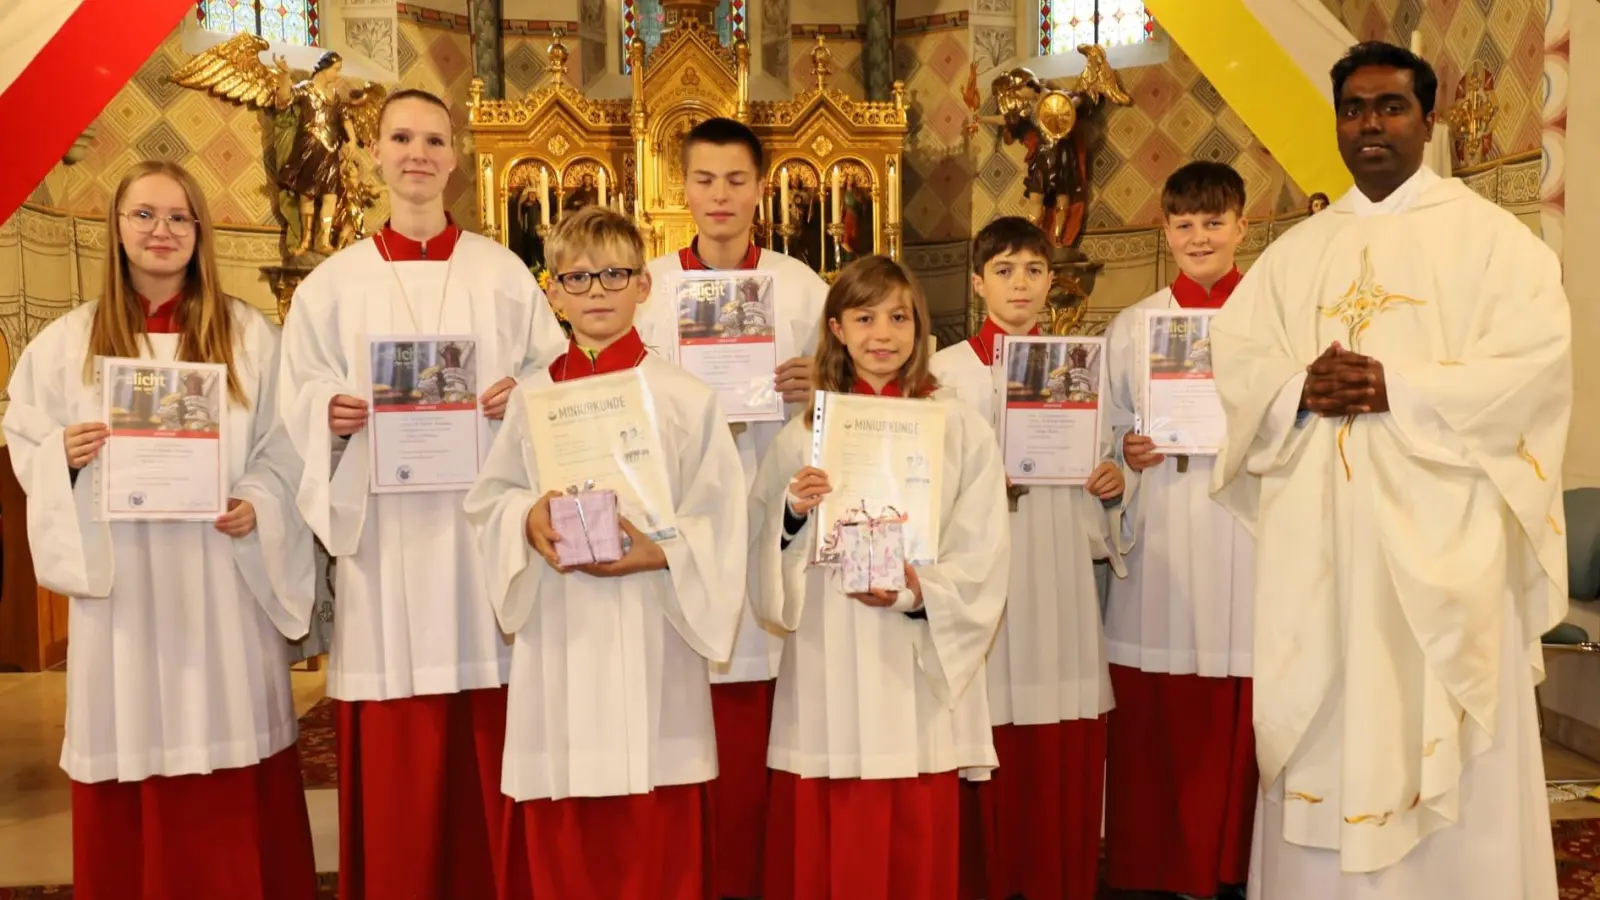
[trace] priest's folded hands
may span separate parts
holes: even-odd
[[[1389,407],[1383,365],[1377,360],[1344,348],[1336,341],[1308,367],[1299,409],[1326,417],[1342,417],[1368,413],[1388,412]]]

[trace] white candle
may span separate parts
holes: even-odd
[[[1423,48],[1422,35],[1420,29],[1413,31],[1410,42],[1410,49],[1412,53],[1420,57],[1423,55]]]
[[[836,166],[832,172],[831,185],[831,221],[836,223],[842,221],[842,177],[841,168]]]
[[[886,187],[886,222],[895,223],[899,221],[899,180],[897,176],[897,168],[891,160],[888,169],[888,175]]]
[[[781,221],[784,226],[790,225],[790,187],[787,175],[787,167],[780,168],[780,193]]]
[[[541,166],[539,174],[539,194],[540,216],[541,226],[549,227],[550,221],[549,176],[548,171]]]
[[[598,171],[598,205],[603,207],[607,205],[608,187],[607,172],[602,166]]]

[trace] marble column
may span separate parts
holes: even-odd
[[[868,100],[886,101],[890,99],[893,79],[893,0],[864,0],[864,41],[862,55],[863,86]]]
[[[483,97],[491,99],[505,99],[502,24],[502,0],[468,0],[474,74],[484,81]]]

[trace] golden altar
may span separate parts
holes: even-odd
[[[567,80],[567,50],[559,33],[549,47],[550,83],[518,101],[483,98],[481,81],[474,79],[469,92],[469,128],[474,141],[480,214],[484,233],[501,241],[535,267],[542,265],[542,238],[564,212],[597,202],[619,208],[640,224],[651,257],[688,244],[695,227],[683,197],[682,140],[694,125],[708,117],[731,117],[749,124],[767,149],[764,195],[757,214],[757,241],[803,259],[820,272],[858,255],[899,252],[902,149],[907,127],[904,85],[896,81],[892,101],[864,102],[827,88],[832,53],[820,36],[811,52],[813,84],[790,100],[766,102],[749,100],[749,48],[741,35],[728,48],[720,45],[704,0],[666,4],[668,17],[661,43],[648,53],[637,36],[628,47],[633,96],[615,100],[590,99]]]

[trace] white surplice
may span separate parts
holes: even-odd
[[[1111,664],[1157,673],[1226,677],[1252,675],[1252,573],[1255,552],[1248,532],[1208,494],[1214,457],[1189,456],[1186,471],[1180,472],[1178,458],[1171,457],[1139,474],[1124,465],[1126,485],[1119,522],[1113,524],[1119,551],[1125,555],[1126,577],[1112,579],[1105,617],[1107,652]],[[1122,437],[1133,427],[1137,409],[1141,316],[1146,311],[1179,308],[1169,287],[1118,313],[1109,330],[1109,375],[1116,449],[1120,458]]]
[[[1093,560],[1113,557],[1106,510],[1100,500],[1079,486],[1031,486],[1010,517],[1009,596],[1004,617],[985,665],[992,724],[1036,725],[1095,718],[1113,708],[1101,623],[1099,597],[1094,578]],[[992,371],[965,340],[935,354],[931,369],[940,386],[939,396],[950,396],[971,407],[983,422],[993,422],[994,390]],[[1101,412],[1106,435],[1101,457],[1109,458],[1109,416]]]
[[[797,357],[810,357],[814,351],[829,285],[798,259],[762,248],[755,271],[772,273],[776,314],[774,325],[778,363]],[[731,660],[712,665],[712,683],[763,681],[777,677],[783,637],[761,627],[747,604]],[[684,270],[676,251],[650,261],[648,268],[653,281],[650,299],[640,311],[636,326],[646,346],[665,356],[678,335],[678,320],[673,285]],[[774,422],[735,424],[735,441],[748,489],[752,486],[759,463],[783,424]],[[788,405],[789,417],[803,411],[805,404]]]
[[[64,451],[65,427],[103,420],[101,389],[83,378],[95,302],[83,305],[50,324],[25,348],[9,384],[11,402],[3,424],[13,467],[27,496],[28,535],[38,583],[70,598],[66,735],[60,765],[77,782],[131,781],[251,766],[289,746],[298,735],[289,678],[290,640],[306,635],[313,599],[312,540],[293,503],[301,466],[276,416],[278,329],[240,300],[227,303],[235,320],[234,370],[249,406],[229,402],[225,412],[226,470],[231,496],[252,503],[258,524],[254,533],[238,540],[217,532],[212,522],[97,522],[97,461],[84,468],[73,486]],[[152,334],[150,359],[175,360],[178,334]]]
[[[365,398],[369,388],[362,382],[368,335],[432,333],[475,335],[483,390],[505,376],[517,377],[549,363],[566,344],[560,327],[531,274],[512,253],[478,234],[462,233],[449,261],[386,262],[370,237],[342,251],[318,266],[298,287],[285,327],[281,405],[286,425],[306,468],[298,490],[299,509],[335,560],[337,608],[327,679],[328,696],[343,700],[382,700],[501,686],[508,672],[509,650],[487,601],[478,551],[461,506],[465,491],[374,495],[369,493],[369,427],[351,435],[335,463],[336,439],[328,427],[328,403],[337,393]]]
[[[1550,900],[1557,891],[1531,687],[1542,668],[1537,641],[1566,609],[1566,550],[1560,481],[1572,395],[1569,314],[1557,259],[1525,226],[1463,185],[1422,170],[1386,201],[1374,205],[1356,190],[1274,242],[1212,325],[1218,383],[1228,415],[1228,449],[1219,460],[1216,495],[1250,526],[1258,541],[1255,725],[1266,800],[1251,896],[1376,900],[1448,895],[1456,900]],[[1382,361],[1391,411],[1345,420],[1295,414],[1307,366],[1334,340]]]
[[[790,421],[772,444],[758,471],[750,508],[752,602],[759,620],[787,633],[776,691],[768,766],[803,777],[886,779],[960,770],[977,779],[996,765],[984,684],[978,676],[1003,614],[1008,580],[1010,532],[1003,466],[991,428],[972,411],[956,401],[932,399],[946,410],[938,564],[918,568],[926,619],[912,619],[896,608],[871,608],[841,592],[835,569],[809,565],[816,522],[808,522],[786,549],[780,549],[788,483],[811,459],[811,430],[802,416]]]
[[[503,429],[465,506],[484,550],[489,597],[504,629],[514,635],[502,791],[517,801],[644,794],[657,787],[704,782],[717,776],[717,761],[707,662],[729,657],[742,610],[738,586],[746,577],[745,555],[728,550],[747,545],[745,497],[728,483],[738,457],[714,391],[666,361],[647,356],[640,365],[653,400],[675,508],[677,535],[659,542],[668,559],[668,569],[613,578],[555,571],[529,547],[525,527],[528,512],[539,497],[538,462],[526,437],[525,400],[514,396]],[[529,379],[529,386],[550,384],[548,373]]]

